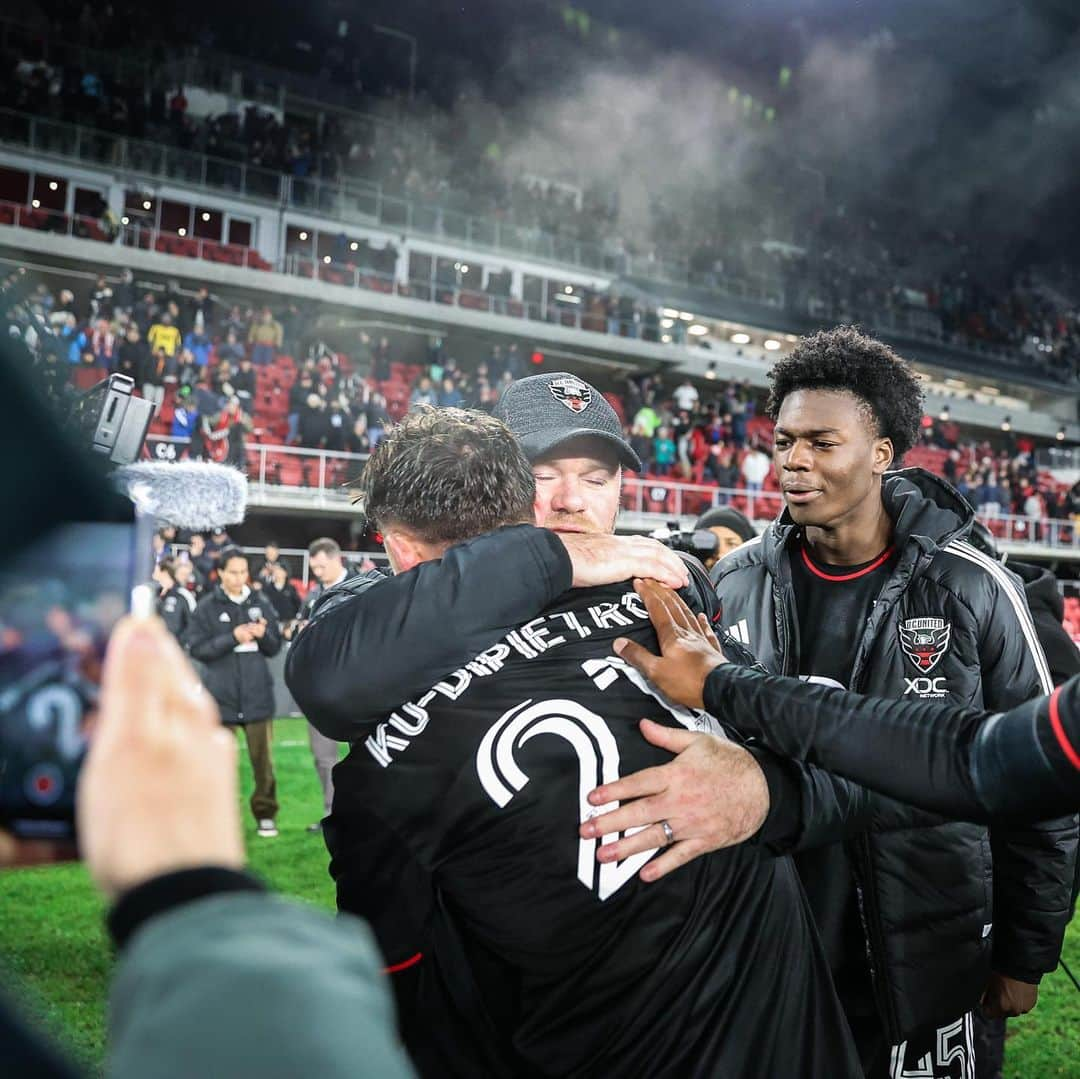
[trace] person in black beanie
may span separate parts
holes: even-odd
[[[694,526],[695,530],[708,530],[716,536],[717,546],[715,553],[704,559],[705,568],[709,570],[726,555],[747,541],[757,536],[757,532],[750,520],[739,511],[729,507],[714,507],[699,517]]]

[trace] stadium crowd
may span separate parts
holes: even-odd
[[[695,209],[691,219],[659,194],[631,226],[621,212],[616,185],[570,184],[506,168],[502,149],[511,139],[505,116],[464,92],[452,109],[412,109],[388,124],[363,113],[328,113],[318,122],[249,104],[238,111],[195,117],[183,86],[162,77],[151,85],[113,77],[103,56],[102,70],[49,63],[25,47],[3,58],[0,82],[8,108],[100,130],[103,142],[96,155],[109,160],[108,137],[126,136],[291,176],[293,202],[302,206],[318,199],[310,180],[362,180],[378,185],[384,195],[413,201],[438,230],[445,214],[472,214],[489,230],[498,222],[513,227],[525,249],[544,241],[571,259],[575,244],[595,247],[610,272],[666,273],[664,266],[684,265],[688,283],[723,290],[735,282],[755,281],[782,296],[787,309],[829,322],[858,322],[887,330],[899,320],[906,329],[962,346],[1021,350],[1047,376],[1071,383],[1080,373],[1080,316],[1074,297],[1058,295],[1031,278],[972,274],[970,252],[962,237],[930,229],[912,229],[888,206],[857,212],[840,204],[816,205],[804,213],[782,213],[791,198],[766,186],[755,188],[755,202],[775,197],[777,213],[767,214],[732,201],[721,192],[694,191],[687,195]],[[784,243],[774,243],[777,216],[784,220]],[[89,26],[67,28],[95,40]]]
[[[175,286],[155,291],[140,286],[128,270],[115,283],[100,275],[83,303],[76,302],[75,289],[37,286],[28,303],[56,337],[41,336],[23,308],[14,312],[14,328],[38,354],[46,383],[57,394],[86,389],[110,373],[128,374],[159,410],[153,431],[190,442],[189,455],[248,467],[248,446],[259,443],[365,455],[406,411],[424,404],[492,410],[506,386],[534,370],[530,350],[515,342],[462,358],[451,355],[442,338],[431,337],[423,362],[409,362],[389,337],[358,332],[348,353],[333,348],[313,329],[312,313],[291,302],[272,308],[216,297],[205,286],[188,295]],[[766,454],[771,449],[772,425],[762,414],[762,394],[745,381],[673,379],[646,372],[610,384],[607,395],[649,477],[754,493],[776,490]],[[1074,519],[1080,512],[1080,490],[1061,487],[1037,465],[1033,440],[1003,433],[992,441],[963,432],[955,422],[926,415],[914,459],[952,482],[985,519],[1011,515],[1037,521]]]

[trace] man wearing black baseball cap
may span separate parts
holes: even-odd
[[[641,462],[625,437],[617,414],[600,392],[579,377],[562,371],[527,377],[507,386],[493,414],[504,422],[515,435],[533,466],[537,492],[537,523],[556,532],[613,533],[621,494],[621,468],[641,471]]]

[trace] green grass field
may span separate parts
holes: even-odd
[[[28,1010],[67,1042],[73,1054],[95,1072],[100,1072],[104,1049],[105,998],[110,966],[110,951],[102,927],[103,906],[81,865],[11,871],[0,874],[0,960],[6,987],[21,986],[11,995],[26,1002]],[[275,723],[275,763],[281,807],[278,839],[258,839],[246,805],[252,781],[245,754],[241,753],[241,779],[245,803],[246,840],[251,867],[280,891],[328,909],[333,907],[333,891],[326,872],[327,858],[321,837],[303,830],[321,814],[321,795],[307,744],[305,723],[289,718]],[[1034,1014],[1011,1023],[1006,1075],[1013,1079],[1080,1078],[1080,995],[1060,970],[1044,979],[1040,1003]],[[1073,925],[1066,947],[1066,962],[1080,974],[1080,926]]]

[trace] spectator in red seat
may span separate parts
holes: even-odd
[[[250,409],[256,390],[256,374],[250,357],[244,355],[240,357],[238,369],[232,372],[231,381],[234,392],[240,399],[241,403],[246,410]]]
[[[366,416],[362,414],[355,419],[346,441],[345,450],[350,453],[363,454],[370,452],[371,446],[367,430]]]
[[[299,444],[303,447],[311,449],[324,449],[329,435],[325,399],[313,391],[308,396],[301,407],[298,424]]]
[[[676,388],[673,392],[673,398],[678,409],[689,413],[694,411],[699,401],[699,393],[687,376]]]
[[[192,387],[187,384],[181,384],[177,392],[172,423],[170,433],[172,437],[192,439],[199,425],[199,414],[194,402]]]
[[[257,322],[253,323],[248,334],[248,342],[252,347],[251,357],[256,365],[263,366],[274,362],[277,350],[282,346],[283,332],[281,324],[275,320],[269,307],[264,307]]]
[[[654,469],[657,475],[669,476],[676,460],[676,445],[670,428],[665,427],[660,429],[658,433],[653,440],[653,447]]]
[[[197,329],[201,326],[206,333],[215,325],[216,315],[216,302],[210,295],[208,287],[204,285],[199,287],[190,304],[189,314],[190,322],[193,328]]]
[[[200,370],[195,364],[193,354],[187,349],[183,349],[177,359],[174,374],[178,386],[186,386],[192,389],[200,379]]]
[[[183,347],[192,353],[195,363],[200,367],[205,367],[210,358],[212,344],[211,340],[204,331],[201,319],[197,317],[194,329],[184,336]]]
[[[645,425],[635,425],[630,432],[628,441],[642,463],[642,474],[652,471],[653,446],[652,439],[647,435]]]
[[[173,316],[170,311],[165,310],[151,327],[147,335],[147,340],[150,348],[153,352],[162,354],[166,361],[174,360],[178,353],[182,343],[180,331],[174,324]]]
[[[760,492],[764,482],[772,467],[770,459],[758,448],[754,445],[746,454],[742,463],[741,470],[748,492],[755,494]]]
[[[292,445],[296,443],[299,432],[299,421],[308,397],[314,392],[314,380],[311,371],[303,370],[289,391],[287,444]]]
[[[152,352],[147,350],[143,356],[143,361],[137,382],[141,387],[143,397],[152,402],[155,416],[159,412],[164,401],[164,385],[167,362],[165,351],[160,348]]]
[[[409,409],[411,411],[427,406],[435,407],[438,403],[438,396],[430,378],[425,376],[420,379],[410,396]]]
[[[157,320],[160,309],[153,291],[147,291],[143,296],[133,307],[132,316],[135,322],[141,327],[150,326]]]
[[[135,304],[135,289],[133,272],[126,267],[121,274],[121,280],[113,291],[113,307],[116,312],[131,312]]]
[[[226,333],[224,341],[219,343],[217,347],[217,355],[219,359],[225,359],[232,363],[238,363],[246,354],[245,349],[238,339],[237,331],[230,326]]]
[[[441,407],[463,407],[464,398],[458,389],[452,377],[443,377],[441,390],[438,395],[438,405]]]
[[[326,427],[327,431],[325,449],[334,452],[344,452],[349,421],[349,414],[341,398],[336,398],[330,402],[327,412]]]
[[[117,347],[115,372],[124,375],[133,379],[140,386],[148,352],[147,347],[142,338],[139,328],[135,323],[130,323],[125,338]]]
[[[89,338],[89,344],[98,365],[111,371],[114,365],[116,344],[116,338],[107,319],[103,317],[96,321]]]
[[[390,367],[390,343],[387,337],[383,335],[373,350],[373,363],[372,374],[375,381],[379,383],[389,380],[391,372]]]
[[[97,279],[91,297],[91,319],[102,319],[107,320],[113,316],[113,291],[108,284],[104,274],[100,274]]]
[[[385,397],[378,391],[371,393],[365,407],[365,416],[370,447],[373,451],[382,439],[384,432],[391,424],[390,418],[387,411]]]

